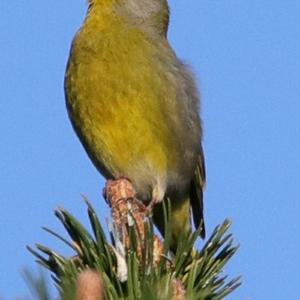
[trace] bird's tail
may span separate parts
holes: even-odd
[[[185,234],[192,231],[191,220],[191,211],[193,217],[194,225],[197,230],[201,226],[200,234],[201,238],[205,238],[205,228],[203,211],[204,207],[203,202],[203,190],[205,183],[205,168],[202,147],[199,155],[197,164],[193,178],[191,182],[190,191],[188,196],[181,200],[173,201],[171,200],[171,207],[169,223],[171,235],[170,240],[171,249],[176,250],[180,238]],[[163,212],[163,203],[159,203],[154,206],[153,219],[155,224],[163,236],[165,236],[165,222]]]
[[[170,202],[170,214],[168,222],[169,230],[170,234],[169,239],[170,247],[175,253],[180,239],[185,235],[191,232],[190,211],[190,204],[189,197],[180,201],[176,201]],[[163,203],[159,203],[155,205],[153,212],[153,219],[156,226],[165,238],[165,221],[164,214]]]

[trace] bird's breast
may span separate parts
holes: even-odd
[[[90,42],[89,47],[82,45],[75,40],[66,72],[65,87],[68,111],[74,128],[92,161],[102,174],[108,177],[126,176],[134,182],[138,190],[150,191],[159,180],[162,189],[166,188],[168,176],[174,178],[181,172],[183,161],[191,149],[186,149],[185,139],[189,136],[186,116],[182,114],[184,107],[183,103],[178,102],[176,74],[173,65],[161,64],[159,56],[161,55],[152,43],[139,32],[133,32],[125,37],[117,35],[100,41],[96,40],[94,45]],[[166,51],[166,61],[171,60]]]

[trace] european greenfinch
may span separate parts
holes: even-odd
[[[169,18],[169,9],[166,0],[89,0],[87,14],[83,24],[77,33],[72,44],[65,77],[65,90],[67,109],[73,126],[88,155],[96,167],[107,179],[128,178],[132,183],[137,193],[137,197],[145,203],[155,202],[153,219],[157,227],[164,235],[164,220],[161,202],[169,197],[171,205],[171,213],[170,222],[172,247],[175,248],[182,234],[191,232],[191,211],[193,215],[195,227],[202,226],[201,237],[205,235],[203,216],[203,188],[205,181],[204,157],[201,144],[202,134],[201,121],[199,115],[199,97],[194,79],[188,67],[178,59],[167,39],[167,33]]]

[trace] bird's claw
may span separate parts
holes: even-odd
[[[157,202],[157,199],[154,197],[146,207],[146,214],[148,215],[152,213],[153,209]]]

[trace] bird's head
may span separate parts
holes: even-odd
[[[95,9],[102,10],[113,10],[119,14],[125,16],[133,22],[144,27],[166,36],[169,22],[169,8],[167,0],[87,0],[88,2],[89,10]]]
[[[150,29],[153,29],[160,34],[166,35],[168,27],[169,21],[169,8],[167,0],[123,0],[126,10],[139,22]]]

